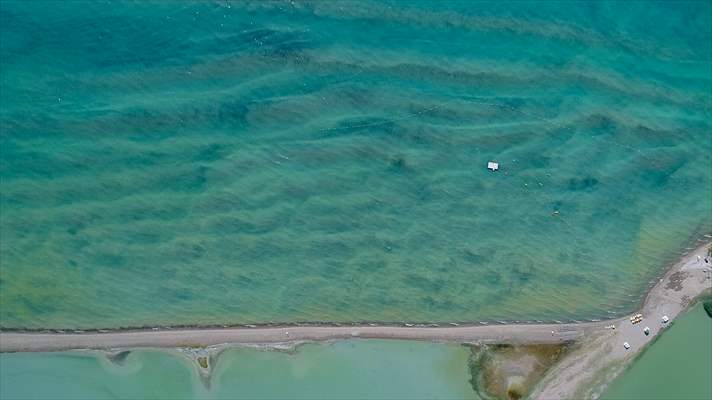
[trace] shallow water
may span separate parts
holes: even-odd
[[[462,346],[427,343],[377,340],[357,340],[323,344],[311,344],[302,346],[293,354],[282,352],[251,349],[231,349],[220,355],[209,385],[205,386],[187,360],[165,352],[133,351],[119,365],[108,361],[104,355],[95,352],[73,353],[26,353],[0,354],[0,394],[3,399],[44,398],[93,399],[194,398],[217,399],[302,398],[355,399],[388,398],[457,399],[476,398],[469,384],[468,358],[469,350]]]
[[[133,399],[158,398],[171,399],[192,398],[199,379],[188,359],[183,359],[165,352],[155,351],[136,351],[130,353],[120,365],[112,363],[102,354],[93,352],[39,353],[0,353],[0,394],[3,399]]]
[[[674,322],[673,326],[648,349],[618,378],[614,381],[601,398],[605,400],[657,399],[665,400],[670,399],[712,399],[712,319],[708,317],[700,303]]]
[[[0,2],[0,327],[109,327],[147,325],[307,321],[448,321],[605,318],[633,309],[655,275],[699,234],[712,232],[711,89],[712,20],[709,2],[461,2],[293,2]],[[493,174],[484,169],[488,160],[499,160],[502,170]]]

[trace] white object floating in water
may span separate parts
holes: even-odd
[[[665,323],[669,322],[669,319],[667,315],[664,315],[662,318],[662,322]]]
[[[624,344],[623,345],[625,349],[630,349],[630,344],[628,342],[624,342]]]
[[[496,171],[499,169],[499,164],[496,162],[490,161],[489,163],[488,161],[487,167],[489,170]]]

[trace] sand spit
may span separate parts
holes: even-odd
[[[626,364],[639,354],[642,349],[651,342],[680,314],[691,305],[696,298],[705,293],[712,293],[712,260],[705,261],[710,243],[706,243],[687,255],[671,268],[649,292],[641,310],[637,312],[643,315],[642,321],[633,325],[628,318],[615,321],[604,321],[602,325],[616,324],[616,330],[607,329],[589,330],[589,334],[576,350],[572,352],[548,372],[533,392],[531,398],[552,399],[597,398],[614,378],[624,370]],[[667,316],[670,322],[664,324],[662,316]],[[645,335],[644,330],[647,326],[650,330],[649,335]],[[631,348],[626,350],[623,345],[627,342]]]
[[[225,344],[245,345],[280,344],[287,345],[294,342],[303,342],[361,338],[420,340],[481,344],[509,343],[516,344],[545,343],[562,343],[581,338],[600,327],[601,323],[583,323],[578,324],[524,325],[499,325],[432,328],[428,327],[361,326],[349,327],[317,327],[257,328],[195,329],[160,331],[141,331],[102,333],[59,334],[53,333],[26,333],[6,332],[0,333],[0,351],[5,352],[40,351],[55,351],[79,349],[98,349],[103,350],[146,347],[180,347],[184,343],[192,343],[196,346],[211,346]]]
[[[644,316],[640,323],[632,324],[628,317],[596,322],[555,324],[513,324],[439,327],[353,326],[310,326],[235,328],[154,330],[98,333],[38,333],[0,332],[0,352],[55,351],[78,349],[114,350],[147,347],[181,347],[185,343],[193,343],[197,346],[238,345],[252,345],[289,346],[301,342],[362,338],[421,340],[478,344],[542,344],[579,342],[580,346],[565,357],[547,373],[532,394],[532,398],[560,399],[571,398],[596,398],[602,387],[622,370],[625,363],[633,358],[668,325],[662,322],[662,317],[667,316],[671,321],[689,306],[694,299],[707,291],[712,292],[712,260],[707,264],[705,258],[710,242],[689,253],[671,268],[649,292],[640,313]],[[643,332],[645,326],[650,327],[650,334],[646,336]],[[624,349],[623,342],[630,344],[630,349]],[[616,329],[608,329],[609,325],[615,325]]]

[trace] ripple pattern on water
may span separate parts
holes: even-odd
[[[58,3],[2,1],[0,13],[0,327],[82,327],[279,322],[545,320],[606,318],[632,310],[660,271],[703,234],[712,233],[712,11],[709,3],[594,3],[583,6],[579,2],[495,3],[364,2]],[[488,160],[499,160],[502,170],[492,174],[484,168]]]

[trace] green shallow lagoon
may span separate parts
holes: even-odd
[[[703,400],[712,399],[712,319],[707,316],[701,304],[697,304],[684,315],[675,321],[672,327],[639,356],[625,372],[613,382],[601,398],[607,400],[657,399],[663,400],[676,399],[690,399]]]
[[[326,2],[242,2],[3,1],[0,9],[0,327],[70,328],[309,321],[399,321],[556,320],[612,317],[636,308],[651,280],[701,234],[712,233],[712,140],[711,103],[712,6],[711,2]],[[498,174],[485,170],[489,159],[501,162]]]
[[[165,352],[149,351],[132,351],[120,365],[112,363],[101,353],[26,353],[0,354],[0,398],[9,400],[30,398],[103,399],[135,399],[152,398],[257,399],[276,398],[371,399],[394,398],[423,399],[472,399],[476,397],[469,383],[468,357],[470,353],[468,347],[428,343],[376,340],[355,340],[323,344],[309,344],[301,346],[293,353],[242,348],[228,350],[220,355],[207,389],[187,360]]]
[[[197,373],[188,359],[158,351],[136,351],[130,353],[120,365],[112,363],[103,354],[95,352],[39,353],[0,353],[0,398],[9,400],[22,399],[141,399],[151,398],[172,399],[184,399],[193,398],[199,383]]]

